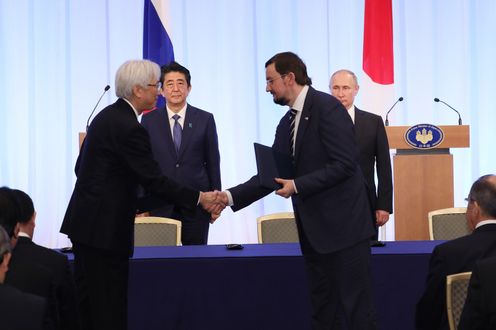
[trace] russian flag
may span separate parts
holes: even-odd
[[[394,84],[394,70],[393,37],[392,0],[365,0],[364,29],[363,54],[362,65],[364,73],[364,78],[361,83],[361,103],[364,109],[368,111],[373,112],[384,117],[386,112],[395,101]]]
[[[167,31],[171,31],[168,25],[169,19],[168,0],[144,0],[144,15],[143,38],[143,58],[148,59],[162,66],[174,61],[174,54],[173,45],[170,36]],[[160,96],[157,103],[157,107],[160,107],[164,105],[164,99]]]

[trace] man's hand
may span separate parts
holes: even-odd
[[[221,197],[222,192],[216,191],[211,192],[200,192],[200,203],[207,212],[211,213],[211,223],[213,223],[216,219],[220,217],[221,212],[223,211],[226,206],[226,203],[223,203],[223,197]]]
[[[285,198],[289,198],[291,196],[295,193],[295,189],[294,180],[290,180],[278,178],[274,178],[276,182],[282,185],[282,186],[283,187],[276,191],[276,194]]]
[[[383,225],[389,220],[389,216],[390,216],[389,212],[382,210],[376,210],[376,223],[378,226],[382,226]]]

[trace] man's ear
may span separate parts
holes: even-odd
[[[132,89],[133,93],[134,96],[139,99],[140,97],[141,99],[141,95],[142,89],[139,85],[134,85]]]
[[[31,223],[32,221],[33,226],[36,226],[36,218],[37,214],[36,211],[34,211],[32,216],[30,220]]]
[[[14,229],[13,236],[12,238],[17,239],[18,237],[18,235],[20,231],[20,223],[18,223],[20,222],[16,223],[16,225]]]
[[[3,255],[2,263],[1,261],[0,266],[4,267],[8,267],[8,265],[10,261],[11,256],[11,252],[8,252]]]

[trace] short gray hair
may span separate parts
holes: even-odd
[[[159,81],[160,77],[160,68],[158,64],[148,60],[130,60],[121,65],[117,71],[115,81],[116,97],[130,99],[133,94],[133,87],[137,85],[145,87],[152,81]]]
[[[332,86],[332,81],[335,75],[339,74],[340,73],[346,73],[352,76],[352,80],[353,79],[356,86],[358,86],[358,81],[357,77],[353,71],[345,69],[341,69],[333,73],[331,77],[331,84]]]

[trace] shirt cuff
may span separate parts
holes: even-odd
[[[234,204],[233,201],[232,195],[230,191],[228,190],[223,191],[225,192],[228,198],[228,206],[232,206]]]

